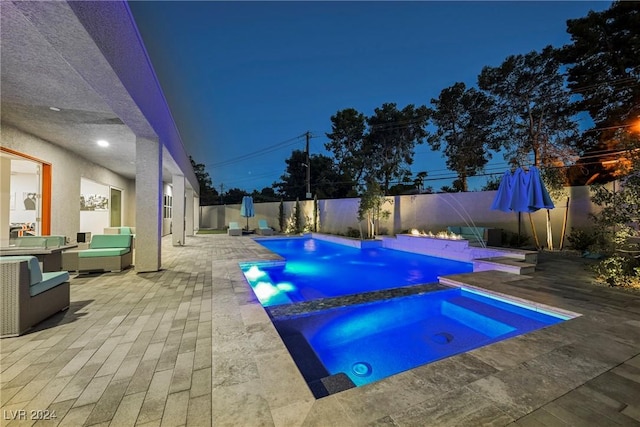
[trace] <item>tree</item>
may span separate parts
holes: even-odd
[[[254,190],[251,195],[255,202],[271,202],[279,200],[278,196],[276,194],[275,190],[271,187],[265,187],[259,192],[256,190]]]
[[[421,171],[416,175],[416,179],[414,180],[414,184],[418,190],[419,193],[423,193],[425,189],[424,186],[424,182],[428,174],[427,171]]]
[[[325,134],[330,141],[324,145],[326,150],[332,153],[337,165],[338,169],[345,179],[351,182],[351,189],[355,188],[370,167],[369,163],[371,158],[370,148],[366,143],[365,137],[366,123],[366,117],[353,108],[349,108],[339,111],[331,117],[332,127],[332,132]]]
[[[560,71],[561,64],[553,47],[547,46],[540,52],[533,51],[525,55],[511,55],[498,67],[484,67],[478,78],[479,87],[492,97],[496,107],[496,129],[501,129],[492,138],[491,145],[496,146],[504,145],[509,150],[508,154],[509,160],[523,164],[528,164],[532,161],[537,167],[566,164],[574,158],[575,150],[570,149],[577,136],[577,123],[570,105],[570,93],[564,86],[564,79]]]
[[[423,143],[427,134],[425,130],[429,112],[426,106],[421,106],[417,108],[411,103],[399,111],[395,103],[385,103],[380,108],[376,108],[373,115],[366,120],[369,128],[366,138],[367,152],[371,157],[371,167],[364,173],[367,181],[374,179],[380,183],[382,191],[387,194],[391,181],[395,179],[401,181],[411,174],[409,167],[413,162],[413,158],[415,145]]]
[[[324,155],[316,154],[310,156],[309,160],[311,168],[311,180],[310,184],[312,192],[316,194],[321,198],[344,197],[349,190],[349,184],[338,171],[336,166],[332,159]],[[285,159],[286,167],[285,174],[280,177],[281,181],[273,184],[283,198],[290,200],[298,198],[303,200],[306,196],[306,152],[299,150],[294,150],[289,159]]]
[[[615,1],[610,8],[601,12],[591,12],[585,17],[567,21],[567,30],[571,37],[572,43],[564,46],[561,50],[560,56],[562,63],[567,65],[567,78],[569,90],[581,96],[574,104],[577,111],[587,111],[593,120],[596,130],[587,134],[600,141],[608,140],[618,127],[631,125],[640,115],[640,1]]]
[[[427,140],[433,150],[440,150],[444,147],[443,154],[446,158],[447,167],[457,173],[461,191],[468,191],[467,178],[475,175],[482,170],[491,157],[489,148],[500,148],[495,145],[491,146],[492,136],[495,132],[495,116],[492,99],[473,88],[467,89],[464,83],[459,82],[442,90],[438,98],[430,100],[433,107],[430,111],[430,121],[435,125],[437,130],[429,135]]]
[[[191,156],[189,157],[193,170],[199,183],[200,201],[200,206],[206,206],[215,204],[218,199],[218,193],[212,185],[212,181],[207,171],[206,173],[205,164],[196,163]]]
[[[366,238],[375,238],[378,230],[380,218],[388,218],[391,212],[381,210],[384,204],[391,201],[385,198],[384,192],[379,183],[372,179],[368,180],[365,188],[360,197],[357,220],[361,222],[366,219],[367,225],[367,229]],[[359,223],[361,239],[365,237],[360,224]]]
[[[229,204],[239,204],[242,202],[242,198],[245,196],[249,195],[247,192],[238,188],[231,188],[225,193],[224,198],[225,202]]]

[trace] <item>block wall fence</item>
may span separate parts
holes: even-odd
[[[422,231],[436,232],[446,230],[447,226],[470,225],[499,228],[516,233],[518,232],[518,213],[509,213],[489,209],[496,195],[496,191],[480,191],[478,192],[426,194],[395,196],[387,197],[383,209],[390,212],[389,218],[380,222],[381,234],[393,235],[415,228]],[[564,218],[567,213],[566,235],[572,228],[589,228],[592,224],[589,218],[589,214],[598,212],[599,208],[590,201],[591,191],[587,186],[565,187],[563,196],[554,201],[555,207],[550,212],[554,242],[554,248],[559,246]],[[333,234],[346,233],[349,227],[358,229],[357,212],[360,198],[318,200],[320,232]],[[240,204],[200,207],[200,228],[224,229],[230,221],[235,221],[245,228],[247,224],[247,219],[240,216]],[[279,202],[254,203],[256,215],[249,219],[249,229],[255,229],[259,219],[265,219],[270,226],[279,231],[278,218]],[[546,210],[541,210],[531,214],[541,245],[546,245]],[[529,214],[523,212],[520,216],[521,233],[533,237]],[[306,217],[313,218],[313,200],[301,200],[300,205]],[[285,218],[291,217],[296,201],[284,202]],[[615,183],[609,183],[610,189]]]

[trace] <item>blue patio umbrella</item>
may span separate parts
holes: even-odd
[[[520,237],[520,213],[525,212],[529,213],[534,212],[540,209],[553,209],[554,205],[544,184],[537,167],[531,166],[528,172],[519,167],[514,172],[506,171],[500,183],[498,191],[490,209],[518,213],[518,234]]]
[[[247,218],[247,226],[246,228],[248,231],[249,227],[249,218],[255,216],[254,206],[252,197],[250,196],[244,196],[242,200],[242,202],[240,212],[241,216]]]
[[[531,166],[527,172],[521,168],[517,168],[514,172],[508,171],[505,172],[501,181],[495,198],[491,206],[491,210],[499,210],[507,212],[534,212],[540,209],[553,209],[554,205],[543,182],[537,167]]]

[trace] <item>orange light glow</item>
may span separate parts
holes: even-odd
[[[631,132],[638,133],[640,133],[640,118],[636,120],[635,123],[632,124],[631,128]]]

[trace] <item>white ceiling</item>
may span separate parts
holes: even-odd
[[[16,2],[0,0],[1,30],[0,71],[1,77],[0,96],[1,118],[2,122],[55,144],[126,177],[134,178],[136,173],[135,159],[136,135],[109,105],[117,105],[121,115],[130,124],[144,122],[142,127],[152,129],[128,94],[90,36],[66,2]],[[122,96],[105,99],[105,90],[101,94],[94,89],[96,81],[112,85],[114,93]],[[177,168],[165,149],[164,155],[165,179]],[[97,140],[107,140],[110,145],[104,149],[96,145]],[[67,34],[59,34],[62,27]],[[61,111],[54,111],[49,107],[55,107]],[[123,110],[131,113],[123,115]]]

